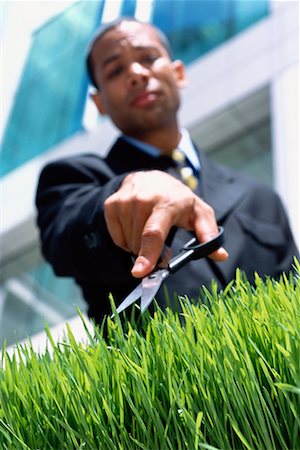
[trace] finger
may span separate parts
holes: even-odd
[[[169,215],[164,213],[164,211],[161,210],[153,212],[147,221],[144,228],[141,239],[141,247],[137,258],[131,272],[133,276],[138,278],[146,276],[155,268],[164,247],[164,243],[171,227],[170,219]]]
[[[141,249],[137,258],[135,262],[131,272],[133,276],[138,278],[147,276],[156,266],[157,262],[159,258],[163,248],[163,244],[160,238],[156,238],[158,237],[154,235],[152,236],[146,236],[142,237],[141,245]]]
[[[125,199],[117,205],[118,222],[120,225],[121,232],[123,236],[125,249],[126,248],[128,252],[133,252],[132,242],[133,226],[134,217],[132,209],[132,204]]]
[[[132,225],[131,241],[130,246],[131,244],[131,250],[133,254],[138,255],[141,247],[141,239],[145,224],[148,218],[151,214],[151,211],[148,212],[147,210],[143,209],[137,209],[134,214]]]
[[[119,211],[115,204],[115,194],[112,194],[104,203],[104,215],[108,231],[114,243],[121,248],[126,251],[130,251],[125,236],[123,229],[122,222],[120,219]]]
[[[227,260],[229,256],[229,255],[225,248],[221,247],[219,249],[207,256],[211,259],[215,261],[222,262]]]
[[[195,224],[195,232],[198,240],[202,243],[207,242],[216,237],[219,231],[214,212],[212,208],[208,205],[202,201],[201,209],[201,213],[196,217]],[[229,255],[224,247],[220,247],[220,248],[210,254],[209,256],[212,260],[219,261],[224,261],[228,259]]]
[[[199,242],[203,243],[208,242],[213,239],[217,236],[219,232],[218,228],[216,228],[216,232],[214,227],[210,228],[206,228],[202,227],[201,230],[201,238],[199,238],[197,234]],[[225,248],[224,247],[220,247],[215,251],[213,252],[208,255],[209,258],[215,261],[219,261],[220,262],[225,261],[228,259],[229,255]]]

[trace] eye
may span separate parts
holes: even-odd
[[[112,79],[117,77],[122,74],[122,73],[124,69],[123,65],[116,65],[107,72],[107,79]]]
[[[140,60],[141,63],[145,65],[150,65],[154,63],[156,59],[158,59],[159,56],[156,54],[152,53],[149,53],[141,55]]]

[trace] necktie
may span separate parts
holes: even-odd
[[[176,166],[176,168],[180,176],[183,183],[187,185],[190,189],[194,191],[197,187],[198,183],[198,179],[197,178],[194,174],[193,170],[188,163],[185,155],[181,150],[176,148],[172,153],[172,158],[174,162],[175,160]]]

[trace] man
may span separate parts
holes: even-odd
[[[87,60],[90,77],[96,89],[93,99],[100,113],[107,114],[122,133],[105,159],[91,154],[67,158],[50,164],[42,171],[37,192],[38,224],[40,229],[43,254],[52,265],[57,275],[74,277],[89,305],[89,315],[99,322],[110,311],[109,292],[113,295],[117,305],[138,283],[140,278],[150,273],[158,263],[171,229],[177,230],[170,245],[173,254],[177,254],[194,232],[201,243],[217,235],[217,223],[225,228],[226,250],[222,247],[207,258],[192,262],[166,280],[167,294],[162,288],[156,298],[162,308],[169,302],[174,309],[178,308],[177,295],[187,294],[191,299],[198,300],[201,285],[209,286],[214,279],[221,289],[235,276],[236,267],[241,268],[252,282],[255,270],[262,276],[268,275],[277,277],[283,272],[291,269],[297,250],[291,234],[286,215],[278,198],[271,190],[225,168],[208,161],[203,155],[199,156],[186,130],[182,130],[178,123],[177,114],[180,104],[180,90],[186,83],[183,62],[171,59],[168,44],[164,35],[154,27],[129,18],[124,18],[106,26],[92,41]],[[180,179],[172,155],[176,147],[184,152],[196,183],[193,190]]]

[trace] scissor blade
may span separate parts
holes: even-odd
[[[143,279],[142,284],[141,310],[141,314],[145,311],[153,300],[161,285],[165,278],[169,275],[169,271],[165,269],[159,269]]]
[[[132,304],[138,299],[141,298],[142,294],[142,283],[140,283],[121,303],[116,310],[117,313],[121,313],[123,311]]]

